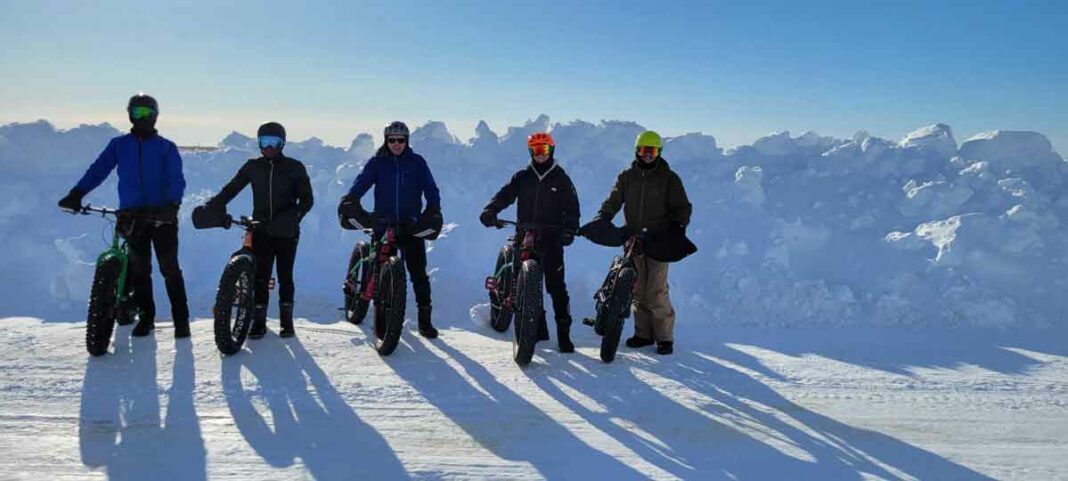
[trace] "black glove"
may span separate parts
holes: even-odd
[[[71,189],[67,195],[58,202],[58,206],[62,209],[79,212],[84,208],[81,202],[84,196],[84,193],[76,189]]]
[[[479,219],[482,224],[487,227],[496,227],[498,218],[496,213],[488,210],[484,210],[480,215]]]
[[[375,227],[374,219],[371,214],[364,210],[360,204],[359,200],[349,196],[343,196],[338,207],[338,217],[342,228],[351,230],[355,230]]]
[[[561,235],[561,244],[564,246],[570,246],[574,242],[575,236],[575,232],[570,229],[565,229]]]
[[[417,221],[412,230],[412,234],[417,237],[427,240],[436,240],[440,235],[443,228],[443,218],[439,207],[427,207]]]

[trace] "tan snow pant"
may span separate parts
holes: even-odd
[[[668,270],[669,264],[653,260],[645,256],[640,256],[635,259],[637,271],[636,289],[632,304],[632,310],[635,320],[635,334],[640,337],[657,341],[673,341],[673,336],[675,320],[675,312],[671,304],[668,289]]]

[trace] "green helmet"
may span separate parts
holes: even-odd
[[[661,136],[652,130],[642,132],[636,139],[635,144],[635,148],[643,147],[654,147],[661,150],[663,149],[663,142]]]

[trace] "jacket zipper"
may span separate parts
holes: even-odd
[[[268,194],[269,208],[269,220],[273,218],[273,175],[275,163],[274,159],[271,159],[270,162]]]
[[[147,207],[148,204],[145,192],[145,184],[143,172],[143,143],[142,139],[138,138],[138,162],[139,184],[139,189],[141,196],[141,203],[143,207]]]
[[[399,156],[394,156],[395,168],[395,205],[394,203],[395,211],[395,217],[394,221],[400,223],[399,210],[399,195],[400,175]]]
[[[640,200],[639,217],[637,220],[638,226],[639,228],[643,228],[644,220],[643,221],[644,213],[645,194],[646,184],[646,176],[647,172],[642,171],[642,184]]]
[[[536,184],[536,190],[534,210],[534,214],[532,220],[535,222],[539,222],[538,212],[540,205],[540,195],[541,179],[539,178]]]

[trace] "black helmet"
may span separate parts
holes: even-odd
[[[257,131],[257,137],[264,136],[275,136],[286,140],[286,132],[284,127],[280,124],[276,122],[267,122],[260,126]]]
[[[159,109],[157,101],[153,97],[142,92],[132,96],[129,100],[127,108],[128,111],[136,107],[150,107],[158,113]]]
[[[142,92],[131,97],[128,102],[127,110],[129,119],[131,123],[138,123],[133,117],[133,109],[137,107],[147,107],[152,109],[155,113],[155,114],[148,118],[143,120],[141,123],[147,123],[148,126],[154,125],[156,119],[158,115],[159,109],[157,101],[153,97]]]
[[[406,138],[409,137],[409,130],[406,124],[400,121],[394,121],[387,126],[384,130],[384,136],[387,138],[391,136],[402,136]]]

